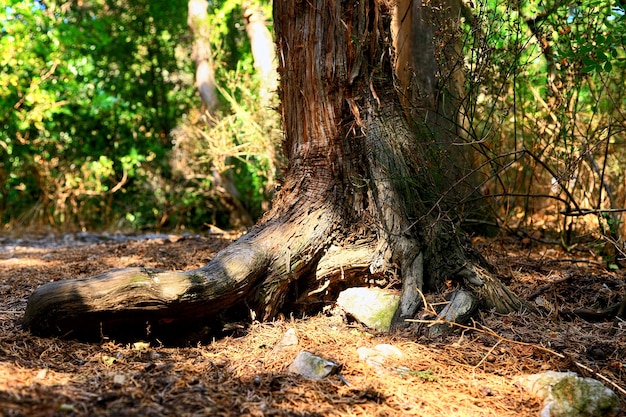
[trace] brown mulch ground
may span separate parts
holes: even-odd
[[[0,253],[0,415],[13,416],[465,416],[536,416],[542,406],[514,382],[517,376],[549,370],[572,371],[599,379],[616,391],[626,388],[626,323],[620,322],[616,335],[608,336],[611,321],[587,322],[578,318],[565,319],[557,312],[585,307],[602,307],[618,301],[626,294],[625,274],[621,271],[610,272],[590,253],[568,254],[553,246],[521,248],[516,241],[476,241],[477,245],[498,268],[500,276],[519,294],[543,305],[549,311],[542,317],[525,314],[499,315],[482,313],[473,329],[451,335],[442,340],[430,340],[410,332],[392,336],[374,333],[355,324],[345,324],[339,316],[295,317],[269,323],[253,323],[247,328],[213,342],[183,347],[165,347],[153,341],[149,344],[123,344],[108,340],[91,344],[74,341],[35,337],[24,331],[19,324],[30,292],[49,280],[93,275],[114,268],[140,265],[173,270],[191,269],[205,264],[229,239],[212,237],[173,237],[138,241],[104,243],[47,249],[17,246]],[[315,382],[289,373],[286,369],[300,350],[306,350],[344,365],[340,374]],[[404,357],[387,362],[384,369],[374,369],[359,359],[357,348],[389,343],[400,349]],[[299,338],[298,346],[277,347],[285,332],[292,327]],[[626,409],[626,397],[621,395],[622,409]]]

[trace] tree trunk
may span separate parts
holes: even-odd
[[[245,5],[244,15],[246,31],[250,42],[255,69],[259,78],[260,86],[259,97],[262,105],[265,106],[271,105],[272,99],[275,95],[278,84],[276,69],[276,60],[275,45],[271,33],[267,27],[265,19],[259,7],[252,5]]]
[[[192,57],[196,67],[196,85],[203,104],[209,113],[213,112],[216,108],[218,104],[218,100],[215,83],[212,52],[210,42],[210,30],[207,11],[208,5],[208,0],[188,0],[188,25],[194,36],[194,43],[192,53]]]
[[[465,58],[463,54],[463,34],[460,27],[462,0],[399,0],[392,24],[392,30],[396,54],[395,67],[399,90],[399,97],[409,120],[421,133],[421,139],[432,143],[432,152],[444,153],[427,159],[438,175],[433,176],[431,186],[437,187],[440,209],[444,210],[453,207],[455,217],[472,217],[485,219],[489,217],[484,206],[467,203],[471,200],[480,200],[478,191],[481,179],[475,169],[478,164],[475,144],[468,142],[469,122],[470,117],[467,112],[468,100],[465,88]],[[452,171],[446,168],[451,165],[455,167]]]
[[[443,162],[431,159],[443,155],[430,140],[424,140],[405,110],[395,87],[395,62],[391,24],[394,11],[385,1],[343,3],[329,0],[275,1],[274,8],[281,82],[280,94],[285,135],[283,147],[290,160],[284,183],[269,213],[248,233],[219,254],[205,268],[179,273],[140,269],[116,271],[91,278],[52,282],[36,290],[29,300],[23,324],[38,334],[90,333],[114,334],[129,323],[151,327],[174,320],[210,322],[216,315],[252,311],[257,318],[270,319],[284,308],[315,309],[332,302],[338,291],[348,286],[365,285],[372,280],[402,287],[402,301],[395,318],[396,326],[413,317],[421,302],[419,291],[434,290],[446,279],[457,279],[480,294],[486,307],[508,312],[525,305],[488,273],[474,267],[481,261],[462,245],[459,232],[438,206],[438,190],[434,188],[432,167]],[[510,297],[499,304],[503,293]]]

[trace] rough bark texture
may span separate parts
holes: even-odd
[[[181,318],[206,319],[237,305],[244,313],[252,309],[257,318],[270,319],[285,307],[311,311],[333,301],[338,289],[372,282],[403,287],[402,303],[394,320],[400,326],[405,318],[413,317],[420,304],[417,293],[435,288],[446,279],[457,279],[480,293],[487,307],[493,307],[507,289],[488,274],[476,270],[479,259],[466,251],[452,222],[442,216],[433,184],[432,160],[438,153],[431,140],[425,140],[409,119],[394,85],[395,60],[391,23],[394,10],[384,1],[338,3],[334,0],[286,1],[275,1],[275,20],[281,81],[280,94],[285,135],[283,149],[290,160],[284,184],[270,211],[253,229],[201,269],[180,273],[140,270],[118,271],[92,278],[51,283],[36,290],[28,304],[24,325],[41,334],[63,334],[80,329],[100,329],[112,332],[126,319],[151,324]],[[500,305],[499,311],[522,306],[514,296]]]

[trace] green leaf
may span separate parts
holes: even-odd
[[[597,62],[587,56],[582,56],[581,59],[582,63],[587,67],[591,66],[595,66],[594,67],[598,65]]]
[[[586,73],[590,73],[590,72],[598,70],[599,67],[598,66],[594,64],[594,65],[587,66],[582,68],[581,72]]]

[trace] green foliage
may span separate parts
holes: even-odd
[[[211,1],[209,6],[211,37],[215,57],[217,82],[224,102],[219,114],[209,122],[196,114],[200,104],[194,84],[194,66],[190,58],[192,37],[187,26],[187,0],[164,1],[90,0],[79,3],[4,0],[0,7],[0,124],[0,217],[5,225],[44,225],[98,228],[200,227],[207,222],[227,227],[232,219],[215,180],[232,182],[234,198],[255,218],[266,208],[276,169],[274,151],[278,122],[276,113],[259,106],[252,57],[243,22],[242,1]],[[181,159],[189,175],[180,174],[172,160],[182,150]],[[269,1],[262,4],[269,16]],[[184,132],[187,144],[177,133]]]
[[[614,66],[623,67],[626,60],[624,53],[624,47],[626,43],[626,34],[624,30],[626,26],[626,15],[620,7],[612,7],[604,1],[597,0],[571,9],[568,18],[569,25],[562,29],[559,34],[563,39],[559,56],[563,59],[582,65],[581,73],[596,72],[611,72]]]
[[[0,214],[4,222],[63,224],[77,222],[82,225],[106,226],[120,214],[131,199],[151,197],[144,185],[151,177],[167,175],[166,155],[170,147],[168,136],[183,113],[195,103],[191,63],[184,58],[188,52],[184,41],[186,33],[186,1],[170,2],[89,1],[83,4],[28,1],[9,1],[0,9],[0,20],[3,24],[3,35],[0,39],[0,108],[3,128],[0,132],[0,177],[3,181],[0,193]]]
[[[211,30],[210,38],[214,54],[216,81],[222,105],[216,114],[195,116],[180,126],[177,136],[175,150],[186,163],[176,170],[186,191],[174,198],[187,202],[186,208],[172,214],[172,221],[179,224],[195,224],[212,223],[220,227],[250,226],[249,221],[258,218],[267,209],[273,193],[276,175],[281,163],[277,150],[281,136],[278,113],[269,107],[277,103],[262,103],[259,99],[259,81],[256,74],[249,39],[244,29],[244,18],[241,0],[229,0],[222,2],[214,2],[215,9],[209,16]],[[265,1],[260,4],[265,16],[271,15],[270,3]],[[209,208],[206,212],[191,208],[201,201]]]
[[[257,94],[258,87],[253,73],[223,70],[223,85],[218,89],[226,104],[220,114],[214,118],[199,117],[197,121],[182,124],[176,132],[175,158],[185,163],[175,164],[175,174],[182,186],[173,192],[185,191],[173,196],[174,200],[185,201],[184,207],[177,213],[172,213],[174,223],[181,224],[195,224],[212,223],[220,227],[249,226],[241,216],[249,214],[251,221],[259,217],[268,207],[276,181],[275,177],[280,167],[280,157],[276,155],[277,143],[281,135],[277,113],[259,102]],[[204,212],[193,208],[203,201],[208,210]]]
[[[278,115],[259,99],[259,85],[244,25],[242,0],[214,0],[209,3],[209,22],[221,108],[212,116],[198,114],[199,103],[193,81],[194,68],[190,57],[191,39],[186,20],[187,1],[89,0],[79,3],[3,0],[0,11],[0,217],[5,224],[41,224],[131,228],[198,227],[210,222],[224,228],[233,224],[233,213],[240,211],[257,218],[267,206],[281,161],[276,149],[280,136]],[[533,221],[535,213],[560,223],[565,242],[574,226],[589,230],[589,216],[563,216],[562,212],[588,209],[597,214],[595,227],[614,240],[625,227],[618,214],[593,210],[626,207],[626,180],[621,161],[626,160],[623,110],[626,106],[625,73],[626,18],[623,8],[606,0],[580,2],[483,0],[465,14],[464,49],[467,93],[463,105],[465,138],[479,150],[486,170],[483,191],[493,196],[494,208],[503,221],[515,226]],[[265,16],[271,16],[269,1],[261,1]]]

